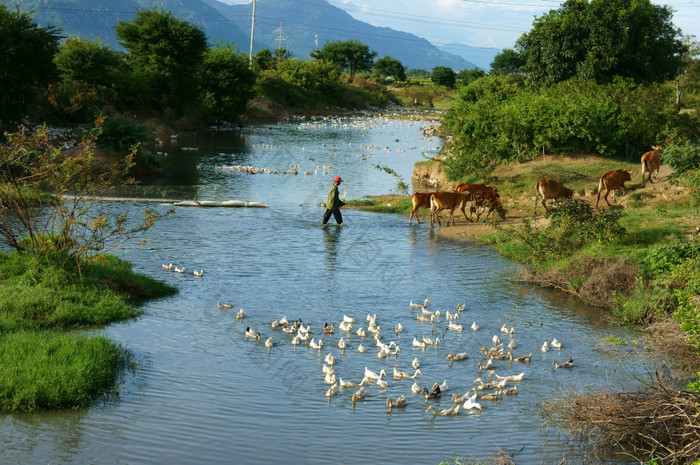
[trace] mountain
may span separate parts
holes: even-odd
[[[483,47],[474,47],[456,42],[441,45],[440,49],[448,53],[455,54],[468,60],[475,65],[485,71],[489,70],[496,55],[502,52],[502,49]]]
[[[322,48],[327,41],[358,40],[377,52],[377,57],[390,56],[399,60],[409,69],[414,68],[430,70],[437,66],[447,66],[456,71],[475,68],[474,64],[461,56],[441,50],[426,40],[415,35],[383,27],[376,27],[355,19],[345,11],[332,5],[327,0],[257,0],[254,42],[254,53],[264,48],[275,50],[281,46],[297,58],[306,59],[316,47]],[[119,20],[128,21],[134,17],[136,8],[149,9],[153,7],[172,12],[174,16],[199,25],[204,29],[211,44],[223,41],[235,44],[242,53],[249,53],[252,12],[252,5],[228,5],[215,0],[0,0],[11,12],[18,4],[21,11],[33,11],[35,20],[41,26],[53,25],[60,29],[65,37],[78,36],[88,39],[100,38],[100,42],[122,51],[114,30]]]

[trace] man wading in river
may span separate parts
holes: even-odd
[[[322,224],[327,224],[332,213],[338,225],[342,224],[342,217],[340,209],[345,203],[340,199],[338,186],[343,181],[341,177],[337,176],[334,179],[334,183],[329,192],[327,200],[325,204],[326,210],[323,216]]]

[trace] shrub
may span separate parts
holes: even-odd
[[[107,150],[117,152],[123,152],[131,149],[140,143],[151,138],[151,132],[146,125],[140,124],[130,117],[125,115],[118,115],[120,116],[108,117],[103,120],[102,129],[97,138],[96,143],[97,147]]]

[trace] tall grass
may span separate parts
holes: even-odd
[[[141,312],[133,305],[141,300],[174,294],[176,288],[132,271],[129,263],[113,256],[103,255],[91,259],[80,268],[68,266],[59,267],[25,253],[15,252],[8,254],[0,254],[0,411],[30,412],[43,409],[75,408],[89,405],[94,399],[112,390],[120,368],[127,358],[126,351],[102,335],[94,337],[60,332],[79,328],[102,326],[113,322],[137,317]]]

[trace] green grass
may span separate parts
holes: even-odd
[[[112,390],[120,369],[126,357],[120,347],[102,336],[93,337],[65,332],[88,327],[96,327],[137,317],[141,312],[133,305],[144,300],[174,294],[176,288],[132,271],[129,263],[112,256],[98,256],[82,266],[81,270],[51,265],[24,253],[15,252],[8,254],[0,254],[0,412],[30,412],[38,410],[82,407]]]
[[[345,207],[360,210],[381,213],[403,213],[408,214],[412,209],[412,202],[411,197],[407,196],[389,195],[384,196],[374,196],[368,199],[355,200],[351,200],[345,203]]]
[[[88,406],[94,399],[110,392],[120,368],[128,358],[120,347],[105,337],[91,337],[73,334],[64,334],[52,332],[32,332],[23,331],[4,335],[0,339],[0,412],[33,412],[39,410],[73,408]]]

